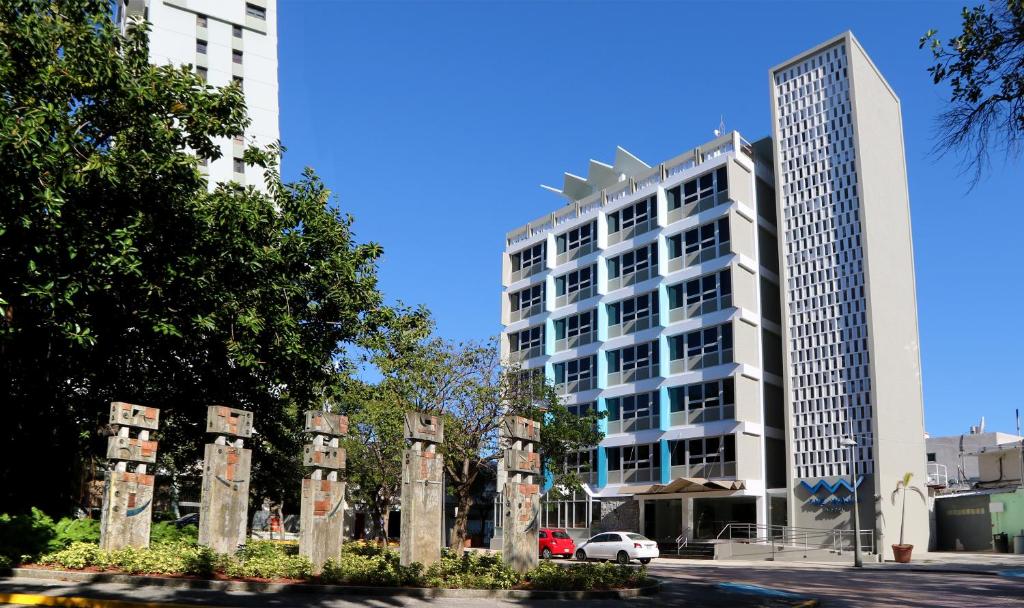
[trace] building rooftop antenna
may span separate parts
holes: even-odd
[[[715,137],[718,137],[725,133],[724,115],[720,115],[720,123],[718,129],[713,131]]]

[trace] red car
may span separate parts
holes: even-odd
[[[541,528],[539,532],[539,549],[541,557],[548,559],[559,556],[564,557],[568,559],[572,557],[575,551],[575,544],[571,537],[563,529]]]

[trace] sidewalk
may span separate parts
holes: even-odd
[[[881,570],[958,573],[963,574],[993,575],[1024,578],[1024,555],[988,553],[942,552],[923,552],[919,554],[915,552],[911,563],[903,564],[889,561],[880,563],[865,557],[864,570]],[[689,567],[770,567],[819,570],[826,569],[841,570],[851,568],[853,563],[852,554],[848,561],[771,561],[726,559],[728,560],[681,560]]]

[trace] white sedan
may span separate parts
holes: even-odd
[[[579,546],[575,554],[575,558],[580,561],[592,559],[607,560],[614,560],[621,564],[627,564],[632,560],[637,559],[643,564],[647,564],[653,559],[659,557],[659,551],[657,543],[637,533],[623,532],[606,532],[594,536]]]

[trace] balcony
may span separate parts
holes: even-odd
[[[733,349],[729,348],[721,351],[670,360],[669,369],[669,374],[677,374],[699,369],[704,369],[733,361]]]
[[[671,467],[671,478],[676,479],[683,477],[710,479],[736,477],[736,461],[730,461],[722,463],[715,462],[709,463],[685,465],[675,465]]]
[[[732,306],[731,298],[731,294],[726,294],[715,300],[700,302],[669,309],[668,318],[669,323],[673,323],[679,321],[718,311]]]
[[[587,377],[556,384],[555,389],[558,394],[567,395],[594,389],[597,385],[595,377]]]
[[[535,357],[543,355],[543,345],[537,345],[530,348],[522,350],[511,352],[509,356],[509,361],[512,363],[519,363]]]
[[[646,220],[620,230],[608,235],[608,246],[612,245],[645,233],[657,228],[657,217],[651,217]]]
[[[725,420],[731,420],[735,419],[735,405],[732,404],[702,408],[694,408],[689,410],[670,413],[670,426],[683,426]]]
[[[653,413],[648,415],[635,417],[625,418],[608,422],[608,428],[607,432],[610,434],[632,432],[658,428],[659,424],[659,417],[657,413]]]
[[[596,291],[592,285],[587,287],[561,295],[556,296],[556,307],[563,307],[576,302],[592,297]]]
[[[543,311],[543,307],[542,303],[536,303],[536,304],[510,312],[510,322],[513,323],[541,313]]]
[[[596,250],[596,245],[593,241],[576,248],[565,251],[556,255],[556,264],[560,265],[580,258]]]
[[[650,467],[648,468],[640,468],[621,470],[609,470],[607,480],[610,484],[660,481],[660,467]]]
[[[656,264],[642,269],[613,278],[608,278],[608,290],[612,291],[633,285],[649,279],[657,275],[658,269]]]
[[[654,325],[654,315],[649,315],[608,326],[608,337],[612,338],[627,335],[648,329]]]
[[[691,216],[711,209],[730,200],[728,190],[724,190],[704,197],[690,203],[685,203],[674,209],[668,210],[667,217],[667,223],[670,224]]]
[[[538,273],[545,269],[543,263],[537,263],[511,272],[510,281],[513,283]]]
[[[608,373],[608,386],[618,385],[643,380],[658,376],[658,364],[651,364],[645,366]]]
[[[555,352],[560,352],[595,342],[596,336],[596,331],[591,331],[574,336],[570,336],[555,341]]]

